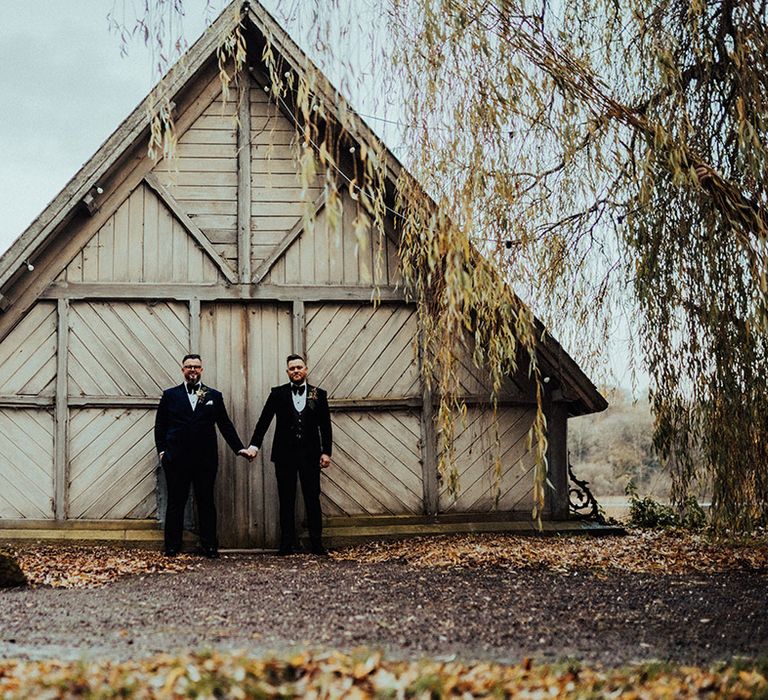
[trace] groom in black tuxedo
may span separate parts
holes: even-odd
[[[164,391],[157,410],[154,430],[156,446],[166,478],[168,501],[165,522],[165,554],[174,557],[181,549],[184,511],[191,484],[194,489],[197,508],[201,553],[210,558],[218,557],[216,510],[214,498],[214,486],[218,465],[218,453],[216,425],[231,449],[244,457],[248,455],[227,413],[221,392],[201,383],[203,368],[200,354],[188,354],[183,358],[181,368],[185,383]]]
[[[278,488],[281,538],[279,554],[292,554],[296,539],[295,508],[297,473],[300,480],[307,516],[311,553],[322,555],[326,553],[321,541],[322,527],[322,515],[320,501],[320,470],[330,466],[332,449],[332,430],[326,391],[306,383],[308,370],[303,357],[294,354],[287,357],[287,372],[290,382],[272,389],[257,423],[246,454],[252,458],[256,456],[273,417],[277,417],[271,457],[274,462]]]

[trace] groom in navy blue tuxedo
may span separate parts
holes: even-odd
[[[327,392],[306,382],[308,369],[302,356],[293,354],[288,356],[286,372],[291,382],[272,389],[257,423],[246,455],[251,458],[256,457],[272,419],[276,416],[276,426],[272,445],[271,458],[274,463],[278,489],[280,530],[281,529],[279,554],[292,554],[295,543],[295,509],[297,474],[300,481],[306,510],[311,552],[320,556],[326,553],[321,540],[322,518],[320,499],[320,470],[331,465],[332,432]]]
[[[172,557],[181,551],[184,511],[191,484],[194,489],[197,508],[200,545],[203,554],[211,558],[218,557],[217,526],[214,487],[218,464],[218,452],[216,426],[233,451],[247,457],[247,453],[227,413],[221,392],[200,382],[203,369],[200,354],[188,354],[183,358],[181,368],[184,378],[184,384],[164,390],[157,410],[154,432],[156,446],[164,472],[167,486],[168,500],[165,522],[165,554]]]

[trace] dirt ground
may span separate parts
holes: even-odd
[[[350,650],[362,646],[383,651],[392,658],[450,657],[518,662],[525,657],[544,662],[569,658],[611,666],[653,659],[701,665],[737,657],[761,658],[768,655],[768,573],[767,569],[665,574],[610,570],[604,571],[540,569],[482,562],[469,567],[418,566],[399,558],[376,562],[296,555],[292,557],[237,554],[216,560],[192,559],[189,571],[127,575],[102,587],[61,589],[44,586],[0,591],[0,658],[127,659],[194,650],[242,650],[252,654],[291,651],[301,648]]]

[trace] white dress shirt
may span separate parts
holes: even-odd
[[[292,397],[293,403],[295,408],[298,412],[302,412],[306,406],[307,394],[308,390],[307,386],[306,381],[302,384],[298,386],[304,386],[304,390],[301,394],[293,393],[293,384],[291,385]]]
[[[193,412],[195,409],[199,398],[197,393],[202,385],[199,385],[197,389],[191,393],[187,392],[188,398],[190,402]],[[185,388],[186,391],[186,385]]]

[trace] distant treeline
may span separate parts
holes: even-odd
[[[570,459],[577,478],[587,481],[596,496],[624,495],[628,480],[633,479],[639,494],[665,499],[669,494],[669,479],[653,449],[652,439],[653,421],[648,402],[645,398],[634,400],[628,391],[618,388],[600,390],[611,405],[603,412],[569,420],[569,445]]]

